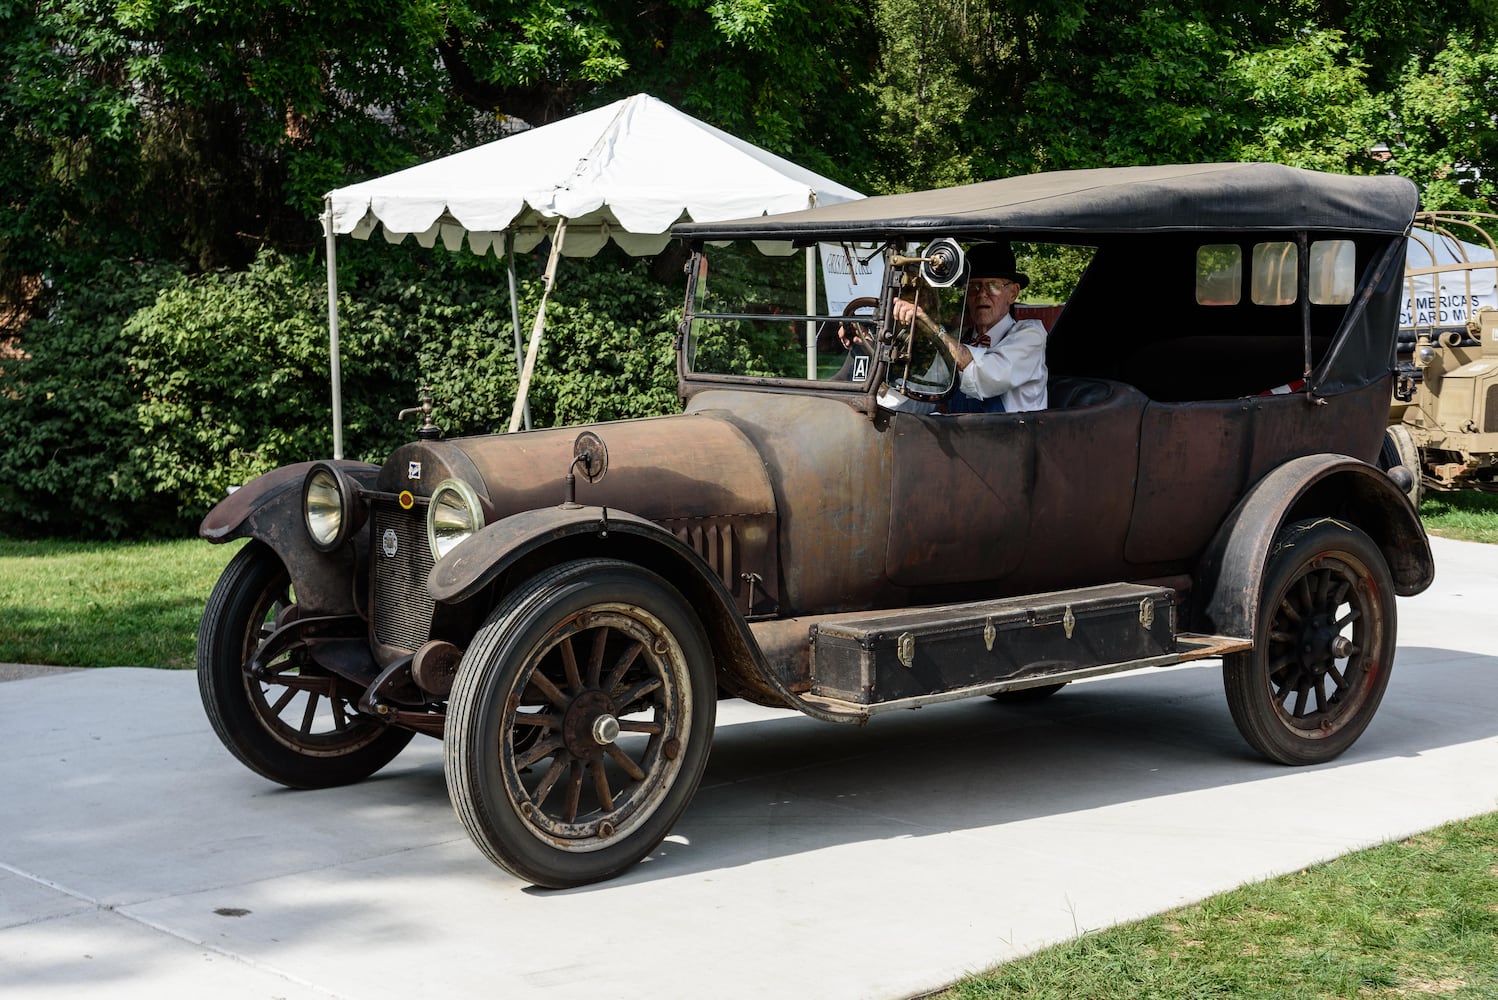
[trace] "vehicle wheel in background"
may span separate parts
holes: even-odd
[[[993,693],[988,696],[999,702],[1007,704],[1019,704],[1032,703],[1044,700],[1054,695],[1067,685],[1063,682],[1009,691],[1002,691]]]
[[[1412,477],[1412,485],[1405,491],[1413,503],[1418,507],[1422,492],[1422,465],[1418,448],[1409,430],[1404,426],[1396,424],[1386,428],[1377,466],[1386,472],[1395,467],[1402,466],[1408,470]]]

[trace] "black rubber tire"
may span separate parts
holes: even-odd
[[[1372,720],[1388,683],[1393,664],[1396,626],[1395,598],[1391,575],[1380,550],[1362,530],[1338,520],[1324,518],[1297,522],[1282,530],[1271,547],[1264,577],[1254,649],[1224,657],[1224,685],[1231,714],[1244,740],[1269,759],[1289,765],[1317,764],[1336,758],[1354,743]]]
[[[989,697],[1001,703],[1008,704],[1025,704],[1038,702],[1049,698],[1057,693],[1066,686],[1066,682],[992,693]]]
[[[697,789],[709,754],[716,712],[715,674],[709,643],[691,606],[667,581],[649,570],[617,560],[590,559],[567,563],[536,576],[508,596],[492,613],[461,661],[450,698],[444,741],[444,760],[449,794],[458,817],[480,850],[493,862],[522,879],[547,888],[566,888],[610,878],[642,860],[669,833]],[[595,737],[607,719],[618,724],[617,739]]]
[[[200,626],[197,645],[197,676],[201,699],[212,727],[229,751],[250,769],[275,782],[294,788],[321,788],[353,783],[373,774],[397,756],[414,734],[358,713],[341,682],[293,649],[271,665],[280,681],[258,682],[242,670],[275,621],[276,613],[291,604],[289,577],[278,556],[260,541],[251,540],[232,558],[210,595]]]

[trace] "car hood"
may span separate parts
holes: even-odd
[[[673,529],[705,518],[775,514],[775,501],[765,466],[753,443],[734,425],[712,414],[680,414],[669,416],[487,436],[416,442],[399,447],[381,469],[377,489],[393,493],[406,490],[428,497],[443,479],[456,478],[468,482],[478,492],[488,523],[520,511],[557,505],[568,500],[628,511]],[[575,442],[583,431],[597,435],[607,449],[607,470],[596,482],[591,482],[577,469],[574,497],[569,497],[566,478],[573,465]]]

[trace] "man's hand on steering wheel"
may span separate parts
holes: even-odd
[[[875,353],[875,345],[869,323],[865,322],[839,324],[837,330],[838,338],[843,347],[850,350],[857,348],[869,354]],[[861,310],[876,309],[879,303],[878,298],[865,296],[852,299],[842,312],[843,317],[854,318]],[[873,317],[858,317],[872,321]]]

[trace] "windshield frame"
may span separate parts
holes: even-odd
[[[764,322],[767,314],[754,312],[722,312],[702,309],[702,283],[711,249],[700,242],[690,244],[691,255],[685,269],[688,278],[680,327],[675,341],[679,394],[684,403],[702,390],[728,388],[841,396],[861,411],[871,413],[902,395],[923,403],[939,403],[957,391],[956,362],[946,341],[916,333],[913,322],[905,326],[894,321],[892,309],[896,296],[949,293],[949,288],[931,286],[923,277],[914,245],[885,240],[877,252],[885,262],[872,324],[875,349],[865,381],[779,376],[743,375],[698,370],[692,365],[695,321]],[[826,324],[844,320],[845,314],[828,313],[773,312],[774,322]],[[936,360],[944,363],[945,384],[934,381],[923,386],[908,383],[911,371],[937,372]],[[959,296],[950,316],[941,314],[946,331],[955,333],[962,324],[966,301]],[[849,245],[867,242],[865,237],[843,235],[818,242]],[[797,244],[797,252],[807,249]]]

